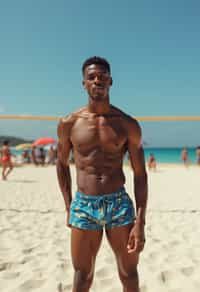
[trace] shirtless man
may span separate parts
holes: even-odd
[[[12,170],[13,169],[13,165],[11,159],[11,155],[9,147],[9,141],[5,140],[3,143],[3,145],[1,149],[1,155],[2,171],[2,180],[6,180],[8,175]]]
[[[187,168],[189,165],[189,161],[190,163],[189,158],[188,152],[187,148],[183,148],[181,152],[181,158],[183,162],[183,163]]]
[[[143,150],[141,140],[141,130],[136,120],[127,115],[117,108],[111,105],[109,101],[109,92],[112,82],[109,63],[105,59],[98,57],[94,57],[85,61],[82,68],[83,74],[83,85],[89,96],[88,105],[67,117],[60,120],[58,127],[58,135],[59,139],[58,148],[57,174],[60,187],[64,198],[67,215],[67,224],[71,229],[71,252],[74,271],[74,278],[72,292],[88,292],[92,283],[96,256],[101,243],[104,227],[107,238],[116,257],[120,279],[123,287],[123,292],[139,292],[139,285],[137,268],[139,257],[139,253],[143,250],[145,242],[145,234],[144,230],[147,199],[147,177],[145,167]],[[134,189],[136,205],[136,212],[132,200],[124,189],[125,179],[122,169],[124,154],[128,151],[132,168],[134,172]],[[77,192],[72,200],[70,171],[68,159],[72,149],[77,173]]]

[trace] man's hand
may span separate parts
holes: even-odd
[[[68,210],[66,213],[66,223],[65,221],[66,227],[67,227],[71,228],[71,224],[69,224],[70,213]]]
[[[137,253],[141,252],[144,248],[145,241],[144,224],[137,223],[137,220],[134,225],[130,232],[127,246],[128,252],[129,253],[135,252]]]

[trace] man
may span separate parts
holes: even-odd
[[[56,149],[51,145],[47,153],[47,157],[48,159],[47,163],[50,164],[55,164],[56,158]]]
[[[43,147],[40,147],[39,149],[38,160],[38,164],[41,164],[43,167],[45,164],[46,155]]]
[[[196,150],[197,166],[198,164],[200,167],[200,146],[198,146]]]
[[[150,153],[150,155],[148,159],[148,164],[147,162],[149,171],[151,171],[153,169],[155,172],[156,170],[156,159],[154,155],[152,154],[154,153]]]
[[[88,292],[92,283],[96,256],[101,243],[104,226],[107,238],[116,256],[119,274],[123,287],[124,292],[139,292],[137,267],[139,254],[144,249],[145,238],[144,229],[147,198],[147,180],[141,138],[141,131],[138,122],[109,103],[109,92],[112,82],[109,63],[105,59],[98,57],[92,57],[83,63],[83,85],[89,96],[88,105],[67,117],[60,120],[58,127],[58,152],[57,171],[59,184],[64,198],[67,215],[67,225],[71,227],[71,250],[74,273],[73,292]],[[124,188],[125,178],[122,169],[124,154],[128,151],[131,163],[134,172],[134,186],[136,205],[136,215],[134,210],[133,203]],[[71,149],[73,153],[77,173],[77,193],[72,201],[71,180],[68,160]]]
[[[32,146],[31,154],[31,158],[33,163],[37,166],[38,164],[37,157],[37,152],[36,154],[37,150],[37,149],[35,145]]]
[[[6,139],[3,143],[3,145],[1,151],[1,155],[2,171],[2,180],[6,180],[9,174],[12,170],[13,169],[13,165],[11,159],[11,154],[9,146],[9,141],[7,140]]]
[[[189,165],[190,161],[189,160],[189,156],[187,148],[183,148],[181,152],[181,158],[183,162],[183,163],[187,168]]]

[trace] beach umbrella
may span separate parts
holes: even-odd
[[[30,143],[26,143],[22,144],[18,144],[15,148],[17,150],[24,150],[32,148],[32,144]]]
[[[49,144],[55,144],[56,142],[57,141],[53,138],[49,137],[42,137],[34,141],[33,146],[41,146]]]

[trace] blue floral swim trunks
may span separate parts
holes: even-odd
[[[77,192],[71,204],[70,211],[70,216],[69,223],[73,226],[81,229],[92,230],[102,230],[104,226],[107,230],[107,228],[117,227],[129,224],[134,222],[135,218],[135,211],[132,200],[126,192],[124,186],[117,191],[113,193],[109,194],[91,195],[87,195]]]

